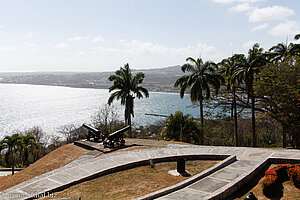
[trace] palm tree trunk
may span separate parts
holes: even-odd
[[[255,147],[257,146],[256,137],[256,133],[255,118],[255,99],[254,95],[253,86],[251,88],[251,113],[252,129],[252,146]]]
[[[130,128],[128,130],[130,139],[131,137],[132,139],[132,134],[131,121],[131,115],[129,112],[128,121],[128,125],[130,125]]]
[[[239,146],[238,133],[238,128],[237,115],[236,100],[236,87],[234,84],[233,89],[233,105],[234,121],[234,130],[235,142],[235,146]]]
[[[14,169],[15,161],[13,153],[13,149],[12,147],[10,154],[11,152],[12,166],[12,175],[14,175]]]
[[[131,111],[130,104],[130,97],[126,97],[125,108],[125,126],[130,125],[130,128],[128,130],[128,134],[130,138],[132,138],[132,134],[131,123],[131,116],[130,109]]]
[[[201,127],[204,128],[204,121],[203,106],[203,101],[202,90],[200,90],[199,100],[200,106],[200,117]],[[201,131],[200,137],[201,141],[201,144],[204,144],[204,131],[205,130]]]

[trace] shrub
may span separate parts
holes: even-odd
[[[290,179],[297,188],[299,188],[300,184],[300,166],[295,166],[288,168],[287,172]]]
[[[300,166],[288,164],[280,164],[282,165],[278,165],[273,168],[266,171],[264,180],[262,182],[263,191],[266,196],[267,196],[273,192],[271,191],[279,190],[277,189],[282,188],[282,187],[281,183],[287,180],[291,180],[297,188],[299,187],[300,179]]]

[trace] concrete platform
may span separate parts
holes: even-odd
[[[213,167],[171,187],[166,188],[136,199],[155,199],[153,198],[163,199],[223,199],[229,196],[249,181],[256,176],[257,172],[265,169],[265,167],[272,163],[300,163],[300,151],[296,150],[273,150],[253,148],[238,147],[202,146],[180,145],[168,145],[167,148],[138,150],[104,155],[96,158],[97,152],[92,155],[88,156],[63,167],[44,174],[27,181],[1,192],[0,193],[0,199],[29,199],[35,195],[40,194],[45,194],[61,190],[70,186],[108,174],[127,169],[143,165],[149,165],[149,160],[153,158],[155,162],[174,161],[178,158],[193,159],[225,159]]]

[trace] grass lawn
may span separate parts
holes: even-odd
[[[175,184],[190,177],[172,176],[167,171],[176,169],[176,162],[167,162],[165,163],[159,163],[155,164],[155,168],[151,168],[150,166],[143,166],[124,171],[119,172],[104,176],[100,177],[96,179],[79,184],[71,187],[60,192],[55,193],[56,198],[67,198],[76,199],[76,200],[80,197],[85,200],[90,200],[95,199],[99,200],[116,199],[130,199],[144,195],[158,190]],[[220,161],[186,161],[186,170],[192,175],[194,175],[217,164]]]
[[[264,196],[262,189],[262,182],[264,178],[264,176],[259,179],[259,181],[256,180],[256,181],[243,188],[242,188],[237,192],[236,192],[232,198],[227,198],[229,199],[233,199],[237,200],[238,199],[242,200],[248,195],[251,190],[259,200],[265,200],[270,199]],[[281,199],[282,200],[300,200],[300,188],[296,188],[292,182],[291,181],[287,181],[282,184],[283,188],[282,192],[280,191],[274,191],[275,196],[271,199],[277,200]],[[274,167],[277,165],[271,165],[269,169]]]

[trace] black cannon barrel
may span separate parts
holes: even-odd
[[[87,129],[95,133],[99,133],[99,130],[96,129],[92,127],[85,124],[82,125],[82,126]]]
[[[130,125],[127,126],[119,130],[114,132],[115,133],[111,133],[108,137],[108,139],[111,139],[120,134],[126,131],[130,128]]]

